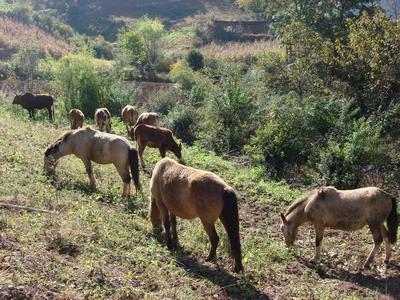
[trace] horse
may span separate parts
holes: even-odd
[[[144,124],[139,124],[139,125],[131,129],[131,136],[135,138],[140,161],[142,167],[145,168],[145,164],[142,157],[145,147],[148,146],[154,148],[158,148],[160,153],[161,157],[164,158],[167,150],[171,151],[175,154],[178,159],[182,158],[181,152],[182,148],[182,143],[177,144],[175,141],[171,130],[164,128],[146,125]]]
[[[385,262],[388,263],[391,256],[391,244],[396,243],[398,224],[397,205],[396,198],[388,193],[376,187],[369,187],[350,190],[338,190],[333,187],[322,187],[312,191],[309,195],[298,200],[291,205],[284,214],[280,213],[281,221],[281,229],[283,233],[286,245],[289,247],[293,245],[297,232],[299,226],[305,223],[312,223],[316,232],[314,261],[319,261],[320,257],[320,250],[325,228],[329,228],[350,231],[358,230],[368,225],[373,237],[374,242],[374,246],[366,260],[363,267],[368,268],[370,264],[374,259],[376,252],[384,239],[386,247],[386,253]],[[386,219],[387,229],[383,226]]]
[[[15,104],[21,105],[23,108],[28,110],[30,118],[35,119],[35,109],[40,109],[47,108],[49,116],[49,120],[52,121],[54,118],[54,99],[52,96],[44,95],[35,95],[31,93],[26,93],[23,95],[16,95],[14,98],[12,103]]]
[[[131,127],[135,125],[139,115],[138,112],[135,107],[130,105],[126,105],[122,110],[121,114],[121,118],[124,123],[125,123],[128,134],[129,136],[129,126]]]
[[[176,228],[176,216],[185,219],[189,219],[200,218],[204,228],[209,238],[211,246],[207,261],[214,261],[216,258],[216,250],[218,245],[219,239],[218,235],[215,229],[215,222],[220,219],[227,232],[230,242],[230,252],[234,259],[234,271],[239,273],[243,268],[241,257],[241,250],[239,230],[239,223],[237,197],[233,189],[229,186],[219,177],[213,173],[196,169],[182,165],[169,158],[163,158],[156,165],[153,171],[150,183],[150,218],[154,231],[160,231],[163,223],[165,231],[167,244],[168,249],[173,249],[177,244],[178,240]]]
[[[111,127],[112,123],[111,119],[111,115],[108,109],[106,108],[100,108],[96,109],[94,117],[96,125],[97,125],[100,131],[104,131],[104,128],[107,133],[111,133]]]
[[[82,111],[78,109],[71,109],[68,115],[71,127],[71,129],[75,129],[82,128],[83,126],[84,119],[84,115]]]
[[[141,187],[139,177],[139,170],[137,150],[130,146],[129,142],[124,138],[117,135],[96,131],[90,128],[83,128],[69,131],[60,136],[54,143],[47,147],[44,154],[44,170],[49,175],[54,175],[58,160],[62,157],[68,155],[73,154],[82,160],[85,166],[90,182],[91,188],[96,188],[96,179],[92,167],[92,161],[101,164],[114,164],[119,174],[123,181],[123,191],[122,196],[128,197],[130,194],[130,183],[131,177],[128,169],[130,169],[136,191],[141,191]]]
[[[159,126],[159,116],[158,114],[153,112],[148,112],[150,113],[142,113],[137,120],[134,126],[135,127],[139,125],[140,124],[144,124],[157,127]]]

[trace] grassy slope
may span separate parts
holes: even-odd
[[[56,214],[33,213],[0,210],[0,295],[33,295],[47,297],[53,295],[73,298],[92,297],[173,298],[277,297],[328,298],[376,297],[378,293],[387,291],[392,295],[400,294],[399,267],[384,268],[382,255],[378,255],[377,263],[372,271],[361,273],[356,272],[371,246],[371,238],[365,231],[352,234],[328,232],[324,245],[324,264],[315,266],[307,263],[312,254],[312,235],[309,228],[300,231],[296,252],[288,252],[282,243],[277,214],[287,201],[291,201],[301,193],[280,184],[262,181],[257,170],[242,169],[211,154],[206,154],[195,148],[184,148],[184,154],[187,164],[216,172],[239,191],[240,197],[241,229],[244,261],[246,272],[240,275],[230,274],[226,237],[220,224],[217,229],[222,237],[218,252],[218,265],[204,262],[208,249],[207,237],[198,221],[179,221],[178,231],[182,249],[172,254],[151,233],[151,227],[147,217],[147,200],[133,197],[131,203],[121,198],[121,182],[113,166],[94,166],[98,181],[98,190],[92,193],[88,190],[87,179],[82,163],[72,156],[61,160],[58,169],[59,176],[56,183],[52,183],[42,175],[43,149],[66,128],[19,118],[0,107],[0,202],[10,202],[53,210]],[[145,158],[149,165],[154,165],[158,158],[157,151],[146,149]],[[142,180],[146,197],[149,177],[142,173]],[[396,265],[400,264],[399,254],[395,256]],[[123,126],[118,125],[117,132],[123,132]]]

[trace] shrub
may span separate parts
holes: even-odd
[[[351,130],[345,138],[343,142],[334,141],[330,141],[326,148],[322,149],[320,156],[320,161],[318,165],[318,169],[322,182],[325,184],[333,185],[339,188],[354,188],[360,186],[361,181],[366,173],[377,170],[382,175],[392,168],[391,163],[391,158],[388,152],[388,148],[386,142],[381,136],[381,127],[374,125],[369,121],[362,118],[351,124]]]
[[[172,88],[168,88],[166,89],[162,89],[154,93],[150,96],[146,106],[149,110],[149,111],[153,111],[166,116],[176,105],[179,99],[182,97],[176,89]]]
[[[55,66],[55,78],[59,87],[62,99],[65,103],[65,108],[68,110],[72,108],[80,108],[87,117],[93,117],[95,110],[101,104],[105,103],[107,86],[106,88],[102,83],[99,74],[96,70],[94,63],[93,57],[87,53],[83,53],[79,54],[73,54],[65,56],[58,61]]]
[[[234,76],[223,81],[222,86],[210,96],[205,112],[206,118],[202,135],[203,144],[208,148],[211,148],[218,153],[235,152],[240,152],[242,148],[248,141],[249,136],[253,129],[251,124],[254,122],[253,117],[256,111],[256,107],[253,102],[253,95],[251,90],[245,86],[241,86],[238,76]]]
[[[31,80],[37,77],[39,60],[44,57],[43,52],[37,47],[34,45],[32,46],[28,46],[19,50],[17,54],[14,55],[12,62],[12,68],[18,77],[24,80]]]
[[[190,68],[192,68],[192,70],[197,71],[203,68],[204,66],[204,58],[202,54],[197,50],[193,49],[189,51],[186,57],[186,60]]]
[[[200,120],[200,117],[198,113],[193,107],[182,106],[178,106],[167,116],[169,117],[170,127],[174,134],[186,144],[191,145],[197,140],[197,136],[199,128],[198,129],[198,124]]]
[[[179,84],[182,90],[186,91],[190,91],[195,84],[196,83],[194,71],[191,69],[185,61],[182,60],[177,63],[171,71],[170,74],[171,79],[175,82]]]

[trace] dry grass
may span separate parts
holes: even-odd
[[[279,47],[278,42],[273,40],[262,41],[246,42],[230,42],[221,44],[213,42],[205,46],[200,49],[201,52],[206,58],[211,59],[224,60],[222,59],[238,60],[247,58],[267,49],[274,49]]]
[[[33,25],[25,25],[7,17],[0,17],[0,58],[7,58],[20,49],[27,46],[36,45],[45,52],[52,55],[52,56],[59,57],[72,51],[72,47],[67,43],[52,36],[44,31]]]

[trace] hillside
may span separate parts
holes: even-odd
[[[0,16],[0,59],[7,60],[20,49],[29,46],[36,46],[44,52],[56,57],[60,57],[68,52],[72,51],[72,47],[64,41],[54,37],[48,33],[33,25],[26,25],[10,18],[2,16]]]
[[[181,248],[176,252],[169,252],[157,238],[152,235],[150,223],[147,218],[148,174],[141,173],[145,197],[133,197],[130,202],[120,198],[121,183],[113,166],[94,166],[98,182],[98,191],[89,191],[83,164],[72,156],[59,161],[57,181],[52,182],[42,175],[43,151],[65,129],[63,120],[58,126],[20,119],[16,113],[0,108],[0,201],[50,210],[53,214],[0,209],[0,298],[143,298],[254,298],[365,298],[374,299],[385,293],[394,297],[400,293],[400,281],[396,267],[384,268],[383,253],[379,254],[371,271],[358,272],[358,269],[372,245],[372,239],[366,229],[355,233],[328,232],[323,245],[323,262],[316,265],[309,263],[313,250],[313,234],[309,226],[299,232],[299,239],[293,252],[285,249],[279,227],[278,212],[303,192],[289,189],[286,185],[264,181],[255,170],[250,170],[205,153],[196,148],[184,147],[183,155],[188,165],[214,171],[239,191],[241,232],[245,272],[238,275],[229,272],[226,236],[220,225],[217,229],[221,237],[217,264],[204,262],[208,247],[207,237],[199,221],[178,221]],[[158,152],[147,149],[144,157],[151,167],[158,159]],[[115,119],[113,123],[116,132],[124,132],[124,127]],[[396,252],[393,263],[399,265],[400,257]]]

